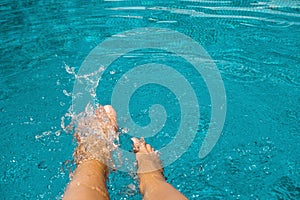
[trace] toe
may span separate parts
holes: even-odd
[[[107,114],[109,118],[112,123],[113,127],[114,125],[115,128],[117,132],[118,127],[117,124],[116,113],[112,106],[110,105],[106,105],[105,104],[104,109]]]
[[[149,150],[147,150],[147,146],[145,142],[143,140],[141,141],[140,139],[140,144],[139,145],[140,151],[143,151],[141,152],[145,153]]]
[[[110,105],[105,105],[104,108],[107,114],[111,119],[115,120],[116,118],[116,113],[112,106]]]
[[[150,144],[146,144],[146,148],[149,153],[153,151],[151,151],[152,149],[152,148]]]
[[[98,106],[100,107],[96,108],[95,112],[96,116],[99,116],[97,117],[104,115],[102,114],[106,114],[106,112],[103,106]]]
[[[134,137],[132,138],[131,139],[133,143],[133,149],[134,153],[138,153],[140,150],[140,140]]]
[[[137,148],[138,146],[139,148],[139,139],[138,139],[134,137],[132,138],[131,139],[133,143],[133,146]]]
[[[131,139],[133,142],[133,149],[135,153],[141,152],[139,153],[145,153],[149,152],[147,145],[144,140],[144,138],[139,139],[135,138],[131,138]]]

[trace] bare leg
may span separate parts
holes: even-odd
[[[65,192],[63,199],[66,200],[81,200],[85,199],[94,200],[94,199],[103,200],[109,199],[109,196],[106,187],[107,166],[103,164],[96,160],[89,160],[80,164],[76,169],[73,177]]]
[[[138,167],[138,175],[140,183],[140,191],[143,196],[143,200],[153,200],[157,199],[162,200],[185,200],[187,199],[183,194],[178,191],[171,185],[166,182],[163,173],[162,167],[158,156],[154,150],[150,145],[145,143],[144,139],[139,140],[133,137],[134,149],[136,156]]]
[[[92,135],[91,137],[83,137],[77,132],[76,138],[78,141],[78,146],[74,153],[74,157],[77,163],[77,167],[75,170],[73,177],[66,190],[63,199],[66,200],[81,200],[85,199],[92,200],[105,200],[110,199],[106,188],[106,183],[107,175],[109,170],[106,162],[109,156],[110,158],[109,152],[104,145],[107,143],[95,140]],[[88,118],[88,121],[79,122],[78,126],[84,125],[88,124],[89,127],[94,130],[98,130],[98,129],[108,137],[109,131],[116,131],[117,127],[116,122],[116,114],[111,106],[102,106],[96,110],[95,116]]]

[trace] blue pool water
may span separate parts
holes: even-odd
[[[109,0],[86,3],[78,1],[11,1],[5,0],[0,2],[1,51],[0,100],[0,136],[1,154],[0,177],[0,199],[60,199],[69,180],[69,170],[75,166],[65,161],[72,160],[72,152],[76,145],[71,135],[61,131],[61,117],[65,115],[72,103],[71,97],[66,94],[73,91],[74,77],[66,72],[65,66],[75,67],[76,73],[87,55],[101,42],[115,34],[135,28],[151,27],[166,28],[183,33],[199,43],[210,55],[217,67],[223,79],[227,100],[226,119],[220,139],[207,157],[200,159],[198,154],[210,122],[211,110],[210,97],[206,86],[201,77],[196,75],[180,58],[160,58],[160,62],[181,70],[193,86],[200,104],[201,115],[196,136],[191,145],[180,158],[165,168],[165,174],[169,183],[186,195],[190,199],[300,199],[300,38],[300,2],[296,0],[228,1],[198,1],[194,0],[174,1],[127,1]],[[176,96],[166,88],[156,85],[149,85],[136,91],[130,103],[133,118],[141,125],[149,124],[148,109],[152,104],[160,104],[164,106],[168,115],[166,126],[156,135],[147,139],[156,149],[160,149],[176,137],[177,122],[181,114]],[[96,93],[101,104],[109,104],[112,87],[125,70],[157,59],[153,50],[134,52],[115,61],[100,83]],[[131,173],[117,171],[111,173],[108,186],[111,199],[142,199],[138,192],[137,181]],[[130,131],[120,136],[121,148],[130,149]]]

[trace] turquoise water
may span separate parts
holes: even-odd
[[[181,68],[181,73],[186,75],[193,86],[200,103],[201,117],[196,137],[192,144],[178,160],[164,169],[167,180],[190,199],[300,199],[300,125],[299,121],[300,101],[300,50],[300,1],[294,1],[157,1],[106,1],[84,3],[77,1],[0,1],[1,41],[0,113],[1,119],[0,135],[1,139],[0,189],[1,199],[60,199],[65,187],[69,180],[69,170],[73,166],[66,160],[72,160],[72,153],[76,144],[72,139],[72,135],[61,132],[61,117],[67,113],[71,103],[71,97],[64,94],[72,91],[75,78],[66,72],[65,65],[74,67],[77,72],[81,64],[90,51],[104,40],[115,34],[135,28],[146,27],[168,28],[183,33],[197,41],[212,57],[223,79],[227,98],[227,112],[225,124],[220,139],[210,154],[203,159],[198,159],[198,152],[209,124],[210,114],[210,100],[208,91],[201,77],[195,75],[189,67]],[[130,105],[136,122],[142,125],[149,123],[147,115],[148,107],[154,103],[162,103],[168,113],[168,120],[163,130],[155,136],[147,139],[158,150],[174,138],[179,114],[177,98],[166,88],[150,85],[136,92]],[[119,58],[111,67],[113,73],[108,72],[97,89],[97,94],[101,103],[108,104],[114,83],[128,68],[155,60],[152,50],[140,60],[138,56],[144,52],[133,52],[131,56]],[[110,174],[108,185],[111,199],[141,199],[137,187],[137,182],[130,173],[117,171]],[[178,67],[183,62],[178,58],[162,58],[161,62]],[[130,149],[130,135],[124,134],[120,137],[122,148]],[[126,66],[122,65],[126,60]]]

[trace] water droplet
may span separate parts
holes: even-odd
[[[63,93],[67,96],[71,96],[71,93],[68,93],[64,88]]]
[[[55,134],[56,136],[60,136],[61,132],[60,130],[56,131]]]
[[[129,132],[129,128],[121,128],[121,133],[124,134],[128,133]]]
[[[38,139],[42,137],[39,135],[35,135],[35,139]]]
[[[67,65],[65,65],[65,68],[67,73],[75,75],[75,68],[74,67],[70,67]]]
[[[131,185],[130,183],[127,187],[130,189],[135,191],[136,190],[136,186],[135,185],[131,183]]]

